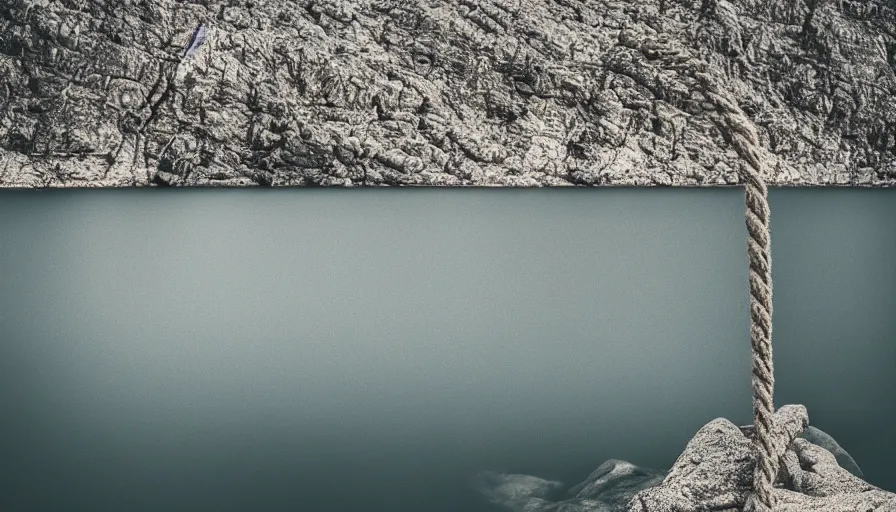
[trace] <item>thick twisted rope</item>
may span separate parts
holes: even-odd
[[[763,179],[764,165],[759,153],[759,140],[753,125],[738,106],[720,93],[717,89],[705,81],[708,93],[722,116],[719,120],[731,139],[731,143],[744,161],[741,165],[740,174],[745,188],[746,222],[748,230],[748,240],[751,334],[754,443],[756,454],[756,464],[754,472],[753,491],[746,503],[745,512],[771,512],[775,504],[774,483],[780,463],[773,447],[774,405],[774,373],[772,351],[772,285],[770,243],[770,213],[767,197],[767,188]]]
[[[689,83],[692,77],[696,81],[688,84],[696,95],[704,94],[714,108],[705,113],[719,128],[741,157],[740,174],[745,190],[746,220],[748,239],[751,336],[753,414],[753,440],[756,457],[752,493],[746,501],[744,512],[771,512],[775,503],[774,484],[780,463],[780,451],[775,451],[774,408],[774,375],[772,351],[772,286],[769,221],[769,209],[766,186],[763,178],[765,167],[761,156],[759,139],[754,125],[727,91],[718,84],[718,79],[706,72],[706,63],[694,57],[685,49],[674,45],[668,40],[650,38],[644,41],[641,48],[642,52],[649,50],[652,58],[660,57],[661,68],[676,71],[679,79]]]
[[[748,500],[745,511],[770,512],[774,505],[774,481],[777,474],[779,463],[772,446],[772,434],[774,411],[774,372],[772,352],[772,288],[769,219],[769,208],[767,200],[767,188],[761,176],[761,166],[756,166],[748,159],[749,165],[742,165],[742,175],[745,187],[746,219],[749,236],[748,240],[751,325],[753,414],[757,458],[754,478],[753,493]]]
[[[706,63],[692,57],[687,50],[660,39],[651,38],[642,43],[642,51],[649,50],[654,59],[659,56],[662,68],[676,71],[680,80],[695,79],[696,83],[691,83],[693,93],[705,95],[715,109],[705,113],[720,129],[742,159],[740,170],[741,181],[745,188],[746,222],[748,233],[749,277],[750,299],[753,414],[753,440],[756,456],[752,494],[747,499],[744,512],[771,512],[775,503],[774,484],[781,459],[774,449],[774,373],[772,351],[772,286],[769,221],[769,207],[767,199],[767,188],[764,181],[765,167],[761,156],[759,138],[754,125],[727,91],[717,84],[719,80],[706,72]]]

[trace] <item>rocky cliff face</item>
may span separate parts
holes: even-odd
[[[703,84],[710,82],[725,90],[756,127],[772,185],[896,185],[896,0],[416,0],[190,0],[0,0],[0,185],[24,187],[166,185],[658,185],[709,186],[738,184],[739,157],[716,122]],[[205,22],[206,40],[193,55],[184,56],[195,30]]]

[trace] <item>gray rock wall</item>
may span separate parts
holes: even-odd
[[[699,85],[702,76],[728,91],[756,126],[773,185],[892,186],[896,175],[896,0],[391,0],[150,0],[0,0],[0,187],[32,187],[182,185],[609,185],[712,186],[737,184],[739,158],[711,117],[713,106]],[[183,57],[195,29],[206,22],[207,39],[194,56]]]

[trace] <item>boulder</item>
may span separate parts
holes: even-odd
[[[752,441],[753,427],[738,427],[723,417],[708,423],[697,432],[668,472],[640,468],[625,461],[609,460],[560,497],[561,483],[523,475],[500,475],[492,473],[480,480],[480,491],[492,502],[515,512],[742,512],[751,492],[755,457]],[[773,446],[781,462],[776,485],[777,504],[774,512],[896,512],[896,494],[882,490],[861,480],[861,471],[850,455],[830,436],[819,429],[808,426],[808,415],[804,406],[788,405],[777,410],[773,432]]]

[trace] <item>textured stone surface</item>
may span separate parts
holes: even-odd
[[[0,0],[0,186],[253,185],[728,185],[737,183],[738,158],[711,117],[713,107],[700,85],[708,80],[729,92],[755,124],[774,185],[894,185],[896,179],[896,4],[891,0],[419,0],[317,0],[236,2],[217,0]],[[208,24],[207,41],[193,57],[183,57],[191,36],[202,21]]]
[[[612,460],[605,462],[584,481],[569,490],[564,498],[555,497],[563,484],[524,475],[490,475],[480,481],[480,490],[490,501],[515,512],[741,512],[752,487],[752,474],[755,463],[750,427],[739,427],[720,417],[698,430],[668,473],[640,468],[624,461]],[[775,512],[896,512],[896,494],[884,491],[865,482],[852,472],[862,473],[850,455],[826,433],[808,425],[807,410],[802,406],[784,406],[775,414],[775,449],[781,454],[782,465],[776,482],[777,504]],[[853,472],[838,465],[838,457],[821,446],[811,443],[804,438],[814,439],[839,451],[840,459],[851,461]]]
[[[720,418],[711,422],[698,431],[675,462],[669,474],[661,484],[637,494],[630,508],[630,512],[701,512],[705,510],[730,510],[742,508],[752,488],[755,458],[751,439],[743,434],[742,430],[726,419]],[[808,425],[808,414],[804,406],[784,406],[775,415],[775,427],[773,431],[775,452],[782,456],[793,439],[802,433]]]
[[[841,447],[834,438],[825,432],[813,426],[809,426],[801,437],[813,444],[823,448],[835,456],[837,463],[841,468],[845,469],[854,475],[860,478],[864,478],[864,474],[852,456]]]
[[[793,443],[783,459],[783,484],[786,488],[778,490],[778,510],[785,512],[890,512],[896,511],[896,494],[884,491],[865,482],[838,465],[836,457],[830,452],[803,439],[796,439]]]

